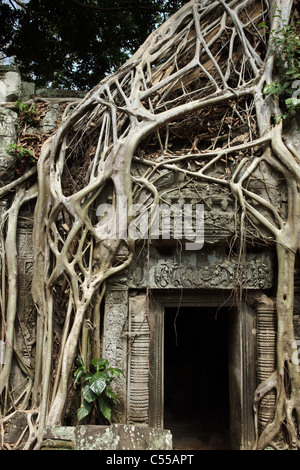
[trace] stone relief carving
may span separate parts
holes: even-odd
[[[240,284],[245,288],[268,288],[272,286],[272,273],[270,260],[266,259],[253,259],[246,263],[245,269],[240,269],[236,260],[225,261],[208,266],[201,267],[180,265],[176,263],[172,264],[165,261],[157,264],[154,269],[154,278],[156,286],[160,288],[168,287],[199,288],[231,288]]]
[[[32,220],[30,216],[32,214],[25,214],[25,217],[20,220],[17,237],[18,253],[18,271],[19,281],[18,304],[18,317],[19,321],[16,327],[18,348],[22,355],[25,363],[29,366],[31,365],[32,355],[32,348],[35,342],[35,316],[36,314],[31,294],[32,277],[33,269],[32,252],[33,254],[32,237]]]
[[[230,289],[239,286],[249,289],[268,289],[272,287],[274,275],[273,257],[266,251],[247,255],[244,261],[239,261],[238,257],[232,256],[228,257],[223,249],[203,250],[197,253],[187,253],[189,252],[176,253],[171,256],[160,256],[155,249],[151,250],[147,265],[143,256],[139,255],[128,275],[128,286],[140,288],[147,286],[151,288],[186,288],[190,289],[209,288]]]
[[[263,294],[261,297],[257,307],[257,375],[258,383],[262,382],[269,377],[275,369],[276,336],[276,317],[274,301]],[[259,405],[258,424],[260,433],[266,426],[273,414],[276,404],[276,394],[274,390],[271,390],[261,401]]]
[[[128,347],[129,357],[128,379],[127,383],[128,389],[127,423],[131,424],[140,423],[146,424],[149,423],[149,353],[150,331],[146,313],[146,295],[139,295],[129,299],[129,310],[130,322],[129,343]]]
[[[127,353],[127,337],[126,333],[128,329],[128,290],[123,288],[123,290],[119,289],[108,289],[105,295],[105,310],[103,330],[103,339],[102,356],[109,360],[110,364],[114,367],[120,368],[126,375]],[[113,420],[120,423],[124,422],[125,416],[126,390],[125,378],[121,376],[113,381],[111,385],[113,390],[119,398],[117,407],[113,409]]]

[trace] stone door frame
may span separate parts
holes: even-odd
[[[169,307],[197,307],[202,308],[217,307],[225,307],[232,308],[236,311],[231,317],[230,332],[228,350],[230,405],[230,438],[232,447],[236,449],[249,449],[253,448],[255,437],[253,410],[253,398],[257,384],[256,361],[256,312],[243,301],[238,307],[231,293],[218,290],[209,291],[201,290],[194,292],[188,292],[184,289],[179,292],[172,292],[168,293],[161,291],[152,292],[150,322],[155,324],[150,346],[149,362],[150,366],[149,383],[149,425],[153,427],[164,428],[164,383],[163,357],[164,353],[164,321],[165,309]]]
[[[112,383],[119,398],[119,404],[113,415],[113,421],[118,423],[146,425],[163,428],[163,366],[164,310],[168,307],[224,307],[234,307],[238,313],[232,316],[235,320],[230,324],[231,332],[231,340],[229,344],[230,362],[230,385],[231,403],[237,404],[230,409],[238,415],[231,432],[232,447],[236,449],[252,449],[255,439],[255,426],[253,405],[255,389],[260,382],[274,370],[275,348],[275,326],[274,301],[265,295],[263,291],[255,290],[244,292],[244,297],[251,301],[238,303],[232,290],[210,289],[151,289],[148,293],[143,289],[129,289],[126,285],[108,286],[105,301],[105,312],[103,330],[103,357],[107,358],[113,366],[121,368],[125,373],[126,379],[122,377]],[[268,420],[273,408],[273,403],[268,396],[260,408],[257,425],[261,429]]]

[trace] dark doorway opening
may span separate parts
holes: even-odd
[[[230,449],[229,440],[229,414],[228,343],[227,326],[229,313],[227,308],[183,307],[181,308],[165,308],[164,341],[164,428],[172,431],[174,448],[181,449]]]

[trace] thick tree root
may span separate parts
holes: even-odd
[[[263,87],[272,80],[275,49],[259,23],[271,21],[270,28],[278,28],[278,15],[272,19],[275,2],[256,0],[232,1],[218,0],[204,1],[192,0],[149,37],[128,62],[115,73],[107,77],[78,104],[70,104],[66,109],[57,133],[44,143],[37,167],[37,185],[29,187],[28,182],[34,175],[34,171],[1,189],[0,197],[7,196],[8,191],[15,191],[15,200],[10,207],[2,244],[4,248],[1,309],[3,334],[10,345],[9,360],[0,373],[0,390],[9,392],[15,320],[17,308],[13,295],[16,291],[16,232],[18,212],[26,201],[36,199],[33,234],[34,248],[33,297],[37,310],[35,370],[27,370],[32,384],[27,398],[29,439],[24,448],[39,447],[45,424],[57,425],[64,422],[68,394],[72,387],[72,372],[76,355],[92,342],[99,352],[99,338],[91,337],[100,330],[100,301],[108,278],[128,268],[133,258],[136,243],[133,237],[104,236],[116,232],[119,227],[125,232],[133,218],[123,207],[124,198],[129,208],[142,194],[148,210],[163,199],[167,191],[160,186],[162,177],[179,174],[183,181],[180,190],[189,182],[202,181],[206,187],[205,204],[211,204],[210,196],[217,187],[231,194],[235,205],[236,239],[240,239],[242,248],[249,233],[255,229],[258,238],[277,247],[278,279],[276,304],[278,321],[276,371],[257,388],[254,401],[257,436],[255,448],[259,450],[275,443],[280,437],[289,448],[298,448],[299,399],[299,370],[291,361],[294,334],[292,322],[295,254],[299,249],[299,227],[300,213],[299,190],[300,175],[298,151],[284,143],[282,125],[273,126],[271,103],[264,100]],[[260,400],[272,390],[276,390],[276,407],[272,419],[260,436],[257,426]],[[267,170],[279,174],[286,191],[288,209],[286,213],[276,204],[264,175]],[[111,201],[105,232],[97,210],[100,205]],[[289,14],[293,1],[278,0],[277,4],[284,14]],[[258,194],[251,187],[251,182],[258,179],[265,190]],[[88,332],[81,329],[87,320],[91,326]],[[26,192],[18,189],[22,183]]]

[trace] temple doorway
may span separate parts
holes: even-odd
[[[229,417],[230,413],[229,396],[228,326],[232,312],[227,308],[207,307],[171,307],[165,308],[164,323],[164,428],[172,430],[174,449],[230,449],[229,438]]]

